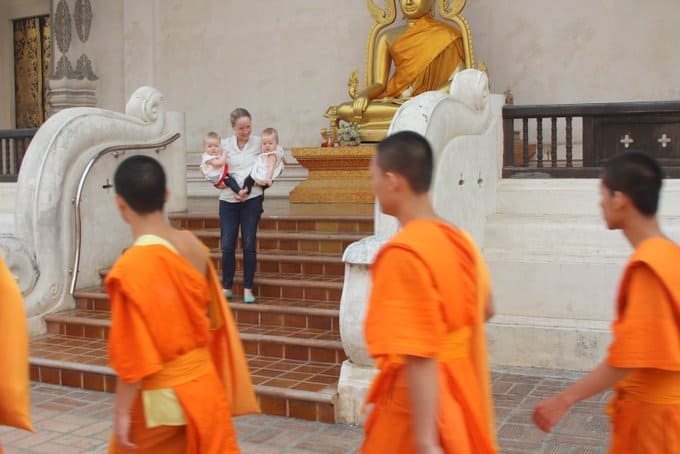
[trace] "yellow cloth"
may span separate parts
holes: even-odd
[[[33,431],[30,415],[30,392],[28,355],[29,355],[27,322],[22,295],[16,280],[0,255],[0,413],[0,425],[6,425]]]
[[[367,347],[380,369],[365,400],[374,405],[365,426],[366,436],[362,449],[364,453],[398,452],[405,453],[416,452],[412,434],[410,402],[404,369],[405,356],[437,358],[439,363],[439,408],[437,421],[441,443],[445,453],[493,453],[497,451],[495,437],[487,361],[484,350],[477,343],[484,339],[483,326],[484,304],[489,293],[487,275],[480,272],[484,265],[469,237],[447,224],[435,221],[418,220],[410,222],[380,250],[372,267],[373,283],[365,325]]]
[[[415,96],[423,92],[437,89],[445,83],[463,60],[464,52],[460,31],[427,15],[414,21],[402,35],[394,41],[390,49],[390,53],[396,69],[387,84],[385,91],[379,96],[382,98],[399,97],[407,87],[412,86],[411,96]]]
[[[213,367],[209,351],[205,348],[198,348],[176,358],[164,364],[164,368],[160,371],[144,378],[142,384],[142,397],[147,427],[155,427],[161,425],[182,425],[187,423],[180,404],[171,386],[179,385],[187,381],[199,378],[213,371]]]

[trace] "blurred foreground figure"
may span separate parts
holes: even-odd
[[[28,356],[29,352],[28,341],[28,330],[22,294],[14,277],[0,255],[0,424],[27,430],[33,430],[30,418],[30,393]],[[3,452],[0,445],[0,454]]]
[[[426,139],[414,132],[404,131],[393,135],[379,143],[371,168],[374,190],[384,213],[395,216],[403,227],[378,253],[371,270],[373,283],[365,326],[365,333],[368,349],[380,371],[368,393],[367,402],[374,405],[366,423],[366,437],[362,449],[363,453],[492,453],[497,451],[483,323],[493,314],[486,265],[469,236],[436,215],[428,195],[433,171],[433,153]]]
[[[608,229],[621,229],[635,251],[627,263],[619,289],[616,308],[617,318],[613,325],[613,340],[606,360],[583,378],[556,396],[542,402],[535,408],[534,421],[543,431],[551,431],[573,404],[613,386],[615,395],[607,410],[613,425],[610,449],[611,453],[644,454],[678,453],[680,449],[680,247],[665,237],[660,229],[656,216],[663,174],[659,164],[651,157],[643,153],[629,152],[614,157],[605,164],[601,179],[601,207]]]
[[[170,453],[215,454],[240,452],[231,419],[232,414],[258,411],[241,344],[222,293],[222,289],[205,247],[192,233],[174,229],[167,223],[163,210],[167,195],[165,174],[160,164],[148,156],[132,156],[121,163],[114,176],[117,204],[123,218],[130,226],[135,242],[117,261],[105,280],[106,288],[111,300],[112,320],[109,338],[110,365],[117,373],[114,431],[109,449],[109,453],[125,453],[131,450],[142,453]]]

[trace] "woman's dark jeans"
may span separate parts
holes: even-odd
[[[222,260],[222,280],[223,288],[232,289],[236,264],[235,251],[239,228],[241,229],[244,271],[244,288],[253,289],[254,276],[256,267],[256,236],[258,224],[263,210],[263,195],[240,202],[232,203],[219,200],[219,211],[221,238]]]

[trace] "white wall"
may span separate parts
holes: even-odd
[[[0,66],[0,129],[10,129],[15,126],[14,91],[13,38],[13,25],[12,20],[27,17],[50,14],[50,0],[0,0],[0,62],[3,62]]]
[[[92,62],[93,73],[98,76],[97,87],[97,106],[119,112],[123,111],[126,103],[133,90],[126,96],[124,92],[123,63],[123,6],[121,0],[91,0],[93,11],[93,20],[89,38],[86,43],[80,43],[74,30],[73,51],[73,56],[71,60],[74,65],[81,53],[85,53]],[[137,0],[143,3],[149,0]]]
[[[149,73],[153,72],[153,81],[166,95],[171,110],[187,111],[188,149],[196,148],[204,131],[211,129],[228,134],[227,115],[237,105],[252,110],[256,130],[270,125],[280,128],[284,146],[309,146],[319,143],[318,130],[326,124],[321,115],[327,106],[347,99],[346,82],[351,70],[365,66],[365,41],[372,22],[364,0],[345,0],[340,4],[333,0],[264,0],[257,2],[210,0],[187,2],[180,0],[155,0],[153,8],[155,19],[142,22],[142,28],[156,43],[145,62],[138,62]],[[606,101],[680,99],[676,74],[680,69],[680,55],[673,50],[675,22],[680,12],[680,4],[675,0],[656,0],[642,6],[633,0],[571,1],[561,9],[541,0],[475,0],[469,1],[464,13],[472,28],[476,56],[487,63],[494,93],[512,88],[517,103],[560,103]],[[132,72],[126,61],[126,78],[131,79]],[[153,71],[148,69],[148,61],[154,61]],[[126,41],[134,36],[126,33]],[[128,86],[127,93],[137,87]]]
[[[168,110],[186,111],[188,150],[199,148],[203,132],[213,129],[228,135],[227,116],[234,107],[243,106],[252,112],[256,131],[270,125],[279,128],[283,146],[310,146],[319,143],[318,130],[327,124],[321,115],[327,106],[347,100],[346,83],[351,70],[365,67],[365,41],[372,22],[364,0],[262,0],[255,2],[232,0],[92,0],[94,20],[88,43],[82,46],[74,32],[70,56],[74,63],[82,50],[88,54],[98,77],[98,107],[121,111],[129,95],[141,84],[154,85],[165,94]],[[678,0],[656,0],[645,4],[632,0],[575,0],[559,4],[537,0],[470,0],[464,11],[472,29],[477,61],[483,60],[488,64],[493,92],[499,93],[511,87],[517,104],[680,99],[680,85],[676,74],[680,71],[680,53],[674,52],[675,22],[680,13]],[[0,58],[11,62],[11,38],[8,17],[44,14],[49,10],[49,0],[0,0]],[[11,66],[0,67],[0,128],[10,123]]]
[[[319,145],[321,139],[318,130],[328,124],[321,116],[328,106],[348,99],[346,84],[352,69],[364,67],[365,43],[372,20],[366,9],[365,0],[344,0],[341,4],[335,0],[300,0],[245,2],[232,1],[225,7],[223,1],[188,2],[181,0],[163,0],[168,6],[158,11],[157,84],[168,98],[168,108],[187,112],[188,149],[199,146],[202,134],[212,129],[224,134],[232,132],[228,122],[229,111],[241,105],[251,111],[256,131],[272,126],[279,129],[283,147]]]
[[[488,64],[493,92],[501,92],[511,87],[516,104],[599,102],[680,99],[680,85],[678,77],[680,70],[680,55],[675,48],[677,41],[677,23],[680,12],[680,3],[676,0],[657,0],[646,2],[631,0],[572,0],[565,2],[538,0],[470,0],[463,13],[471,24],[477,60],[482,59]]]

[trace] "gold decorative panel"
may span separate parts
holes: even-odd
[[[15,92],[15,128],[28,128],[39,127],[47,117],[47,86],[46,81],[50,73],[51,49],[51,34],[49,16],[39,16],[14,20],[14,58]]]
[[[309,171],[308,178],[296,186],[289,194],[289,200],[293,203],[373,203],[375,198],[373,192],[369,168],[370,162],[375,152],[375,146],[355,146],[293,148],[292,153],[298,162]]]

